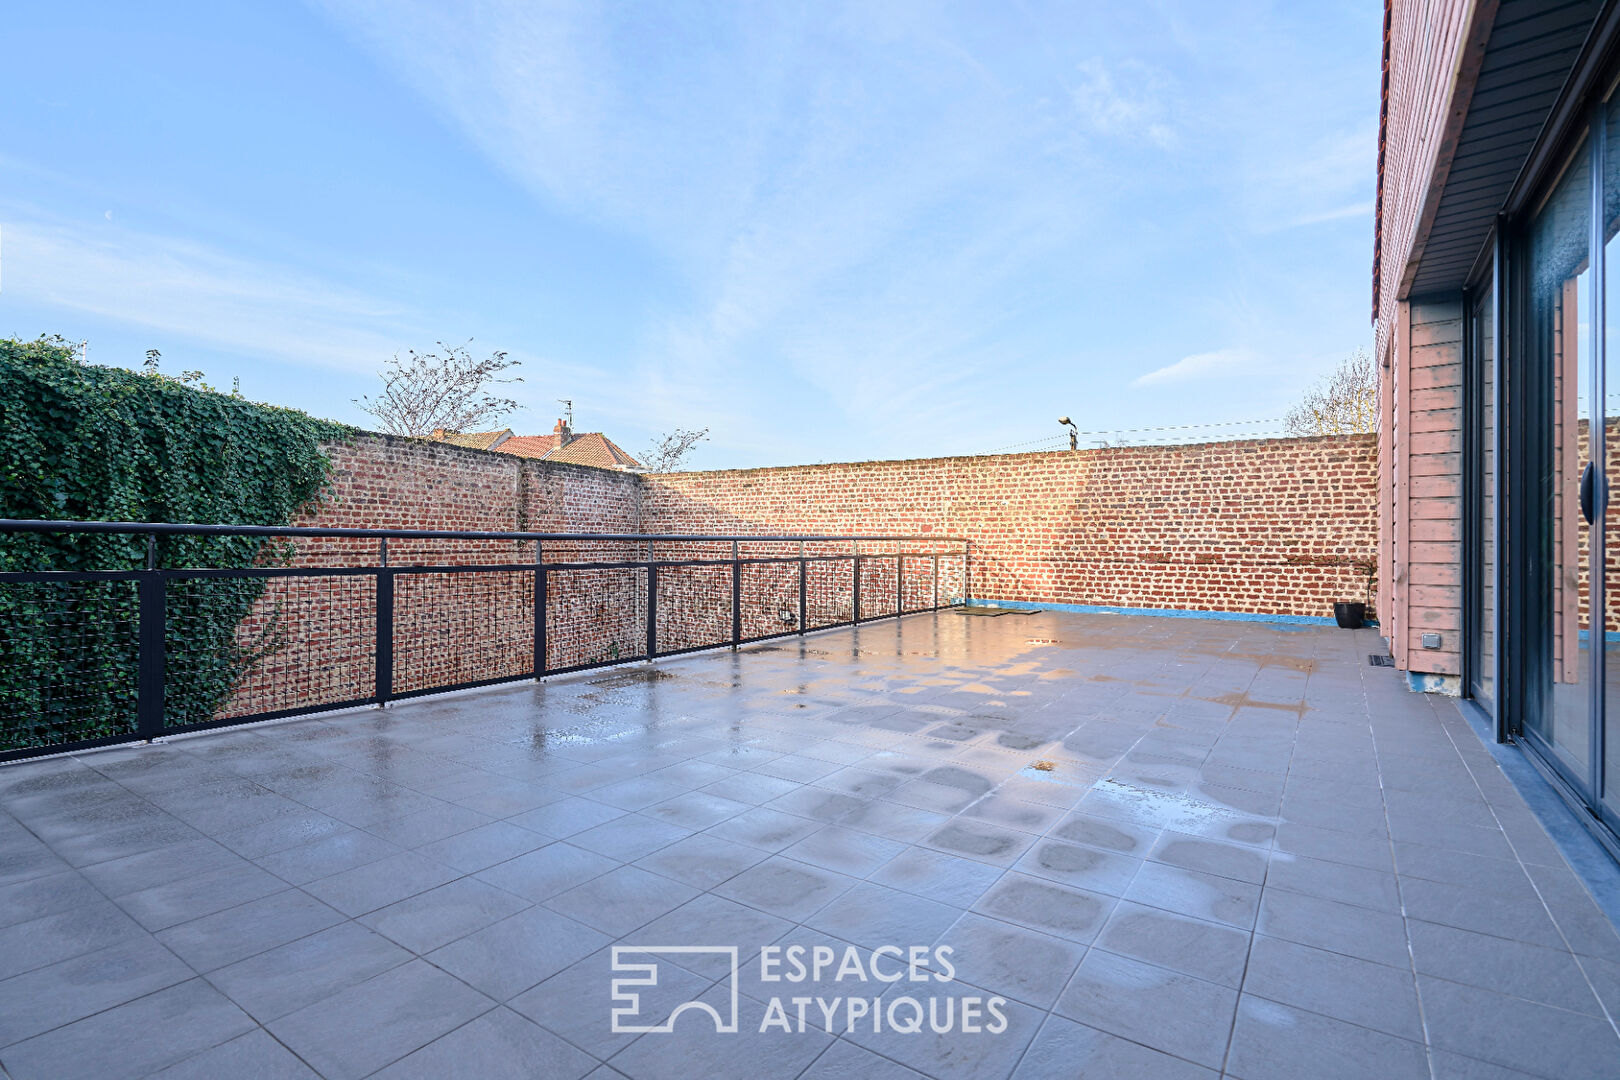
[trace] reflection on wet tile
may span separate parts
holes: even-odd
[[[1426,1050],[1438,1069],[1588,1071],[1620,1056],[1602,1010],[1620,1000],[1620,939],[1450,704],[1407,692],[1395,673],[1366,666],[1374,631],[1041,612],[1011,620],[921,616],[789,642],[602,673],[0,769],[0,973],[33,998],[18,1016],[82,1017],[5,1050],[29,1071],[100,1066],[75,1043],[83,1032],[130,1050],[136,1068],[297,1068],[217,1001],[153,958],[173,952],[255,1020],[270,1024],[333,1072],[442,1073],[448,1061],[494,1077],[526,1068],[644,1080],[677,1074],[807,1078],[1095,1075],[1196,1077],[1225,1066],[1237,1077],[1419,1074]],[[957,978],[918,995],[1000,994],[1010,1002],[1005,1034],[808,1033],[789,1041],[756,1030],[770,987],[743,957],[744,1040],[701,1032],[684,1013],[676,1036],[613,1034],[611,942],[670,945],[794,943],[838,948],[950,944]],[[714,987],[723,960],[693,955],[663,963],[637,1010],[651,1024]],[[210,1024],[173,1024],[172,1009],[203,1000]],[[124,958],[106,975],[95,957]]]

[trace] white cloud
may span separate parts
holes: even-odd
[[[493,0],[468,17],[419,4],[379,5],[371,0],[326,0],[328,9],[501,168],[542,199],[631,234],[675,260],[690,300],[653,318],[624,376],[647,427],[710,426],[739,453],[824,455],[828,439],[858,432],[862,441],[912,449],[938,438],[949,417],[973,411],[998,373],[985,328],[1008,316],[1007,288],[1039,258],[1073,238],[1097,204],[1063,135],[1073,125],[1005,85],[942,27],[938,12],[855,5],[833,14],[774,6],[723,11],[553,3],[545,8]],[[783,425],[784,394],[795,398],[790,410],[820,409],[823,423]],[[760,375],[768,362],[786,378]]]
[[[1175,141],[1175,133],[1170,117],[1170,95],[1168,81],[1162,73],[1138,61],[1126,61],[1112,67],[1094,59],[1079,64],[1079,81],[1069,92],[1084,129],[1096,135],[1132,140],[1142,140],[1167,148]]]
[[[1251,373],[1258,369],[1258,359],[1251,350],[1240,348],[1228,348],[1188,356],[1168,365],[1143,374],[1132,381],[1131,386],[1148,386],[1217,379]]]
[[[366,372],[376,371],[381,359],[418,340],[404,312],[396,306],[282,266],[231,256],[202,244],[110,225],[89,229],[74,224],[36,219],[6,223],[6,298],[90,315],[177,335],[206,344],[303,365]]]

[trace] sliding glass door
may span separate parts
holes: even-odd
[[[1512,728],[1551,769],[1572,796],[1620,833],[1620,508],[1608,493],[1620,476],[1620,101],[1597,108],[1520,228],[1511,270],[1515,275],[1522,357],[1510,365],[1509,387],[1515,397],[1508,459],[1528,480],[1510,486],[1512,527],[1504,537],[1515,558],[1506,561],[1480,540],[1473,545],[1473,562],[1481,569],[1502,561],[1513,570],[1506,575],[1527,618],[1514,620],[1523,641],[1505,641],[1523,684],[1513,688]],[[1482,671],[1469,688],[1489,708],[1500,697]],[[1496,427],[1479,394],[1470,411],[1481,434]],[[1498,509],[1481,486],[1475,501],[1480,516]],[[1472,593],[1482,608],[1501,599],[1481,584]],[[1481,667],[1494,653],[1481,637],[1471,653]],[[1487,346],[1475,336],[1477,380]],[[1476,335],[1486,320],[1475,310]]]
[[[1527,690],[1533,697],[1525,713],[1525,733],[1584,795],[1589,780],[1593,707],[1593,651],[1590,646],[1591,576],[1587,571],[1591,533],[1583,508],[1593,489],[1591,414],[1593,363],[1594,272],[1591,256],[1593,168],[1593,139],[1585,138],[1570,155],[1560,176],[1534,215],[1528,228],[1528,295],[1527,344],[1542,403],[1537,474],[1540,479],[1540,602],[1545,638]]]

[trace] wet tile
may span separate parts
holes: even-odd
[[[416,847],[420,854],[445,864],[465,874],[475,873],[543,846],[550,842],[545,836],[506,822],[490,822]]]
[[[552,909],[615,937],[631,932],[696,896],[696,890],[636,867],[622,866],[616,869],[548,899],[544,903]]]
[[[1430,1041],[1437,1047],[1524,1071],[1552,1077],[1599,1076],[1610,1074],[1620,1055],[1620,1040],[1611,1024],[1589,1013],[1568,1012],[1476,987],[1471,987],[1420,975],[1417,983]]]
[[[1268,862],[1265,854],[1251,847],[1168,831],[1161,835],[1149,856],[1150,860],[1194,871],[1233,879],[1257,885],[1266,881]]]
[[[560,1038],[510,1010],[503,1008],[491,1011],[441,1037],[374,1075],[380,1080],[438,1080],[450,1076],[475,1076],[483,1080],[530,1080],[538,1076],[563,1080],[576,1080],[592,1070],[598,1062]]]
[[[978,1077],[1004,1075],[1009,1073],[1037,1032],[1042,1018],[1040,1011],[1012,1000],[996,1003],[993,1010],[983,995],[963,984],[952,983],[900,984],[885,997],[885,1026],[882,1032],[873,1032],[869,1025],[859,1024],[845,1036],[850,1041],[930,1077],[946,1080],[973,1080]],[[921,1021],[921,1030],[913,1032],[898,1031],[887,1018],[890,999],[915,999],[916,1008],[901,1006],[895,1014],[903,1022],[913,1018]],[[934,1031],[935,1016],[942,1031]],[[965,1023],[963,1009],[971,1009]]]
[[[1249,1080],[1290,1080],[1302,1076],[1320,1077],[1324,1080],[1358,1080],[1370,1076],[1400,1080],[1424,1080],[1430,1073],[1422,1044],[1401,1039],[1377,1031],[1245,994],[1240,1004],[1227,1065],[1228,1073]]]
[[[804,925],[872,950],[885,945],[897,946],[904,950],[934,942],[961,914],[960,909],[915,895],[868,882],[855,885],[805,921]]]
[[[573,835],[569,843],[623,862],[636,860],[690,835],[691,830],[639,813],[632,813]]]
[[[957,980],[1012,998],[1041,1009],[1049,1009],[1074,972],[1086,950],[1082,945],[1025,928],[968,913],[941,935],[937,945],[950,946]]]
[[[1263,896],[1256,928],[1259,933],[1392,966],[1408,963],[1408,949],[1404,922],[1399,915],[1354,906],[1280,890],[1267,890]]]
[[[870,875],[871,881],[961,907],[969,907],[982,896],[987,889],[1003,875],[1003,871],[998,867],[923,848],[909,848]]]
[[[1243,985],[1244,992],[1414,1041],[1423,1041],[1423,1026],[1411,972],[1268,937],[1255,936]]]
[[[151,938],[141,938],[98,950],[0,982],[0,999],[7,1003],[0,1015],[0,1046],[12,1044],[194,977],[190,968]]]
[[[854,880],[844,875],[778,856],[768,859],[736,875],[713,890],[716,894],[786,919],[802,921],[853,885]]]
[[[1388,912],[1400,912],[1400,900],[1395,874],[1285,853],[1274,853],[1269,862],[1265,883],[1266,889],[1279,889]]]
[[[974,910],[983,914],[1021,924],[1081,943],[1088,943],[1093,939],[1116,902],[1114,897],[1070,888],[1010,871],[974,904]]]
[[[541,901],[614,869],[619,864],[614,860],[564,842],[556,842],[480,872],[477,876],[480,880],[533,901]]]
[[[1013,865],[1020,872],[1057,881],[1090,891],[1116,896],[1123,895],[1141,867],[1141,861],[1133,857],[1094,848],[1052,840],[1040,840]]]
[[[304,886],[305,891],[351,917],[375,910],[446,883],[460,876],[457,871],[415,852],[404,852],[379,861],[312,882]]]
[[[950,821],[926,838],[923,843],[927,846],[954,854],[1005,867],[1018,860],[1037,839],[1034,835],[1007,828],[985,821],[980,821],[965,817],[959,817]]]
[[[1075,813],[1067,816],[1055,827],[1049,830],[1049,836],[1075,843],[1138,857],[1145,857],[1152,848],[1159,834],[1158,830],[1140,825],[1101,818],[1089,814]]]
[[[642,813],[649,817],[691,830],[704,830],[750,809],[751,804],[730,799],[705,791],[692,791],[646,808]]]
[[[718,1032],[711,1018],[694,1012],[678,1020],[671,1033],[645,1035],[613,1057],[613,1068],[633,1080],[752,1080],[764,1076],[797,1076],[828,1046],[832,1037],[816,1029],[760,1032],[765,1007],[744,996],[739,999],[735,1031]],[[716,987],[704,993],[699,1000],[728,1015],[730,1006],[729,994]]]
[[[267,1024],[270,1033],[323,1076],[334,1079],[363,1077],[437,1039],[491,1008],[493,1001],[423,960],[413,960]]]
[[[1143,864],[1124,894],[1124,899],[1196,918],[1225,923],[1244,929],[1252,928],[1258,908],[1261,889],[1248,883],[1156,862],[1149,861]]]
[[[208,973],[207,979],[261,1024],[286,1015],[410,960],[412,954],[358,923],[346,922]]]
[[[1095,947],[1236,988],[1241,985],[1250,946],[1250,933],[1229,926],[1190,918],[1160,909],[1123,901],[1115,907],[1094,943]]]
[[[857,877],[864,877],[890,861],[906,848],[901,843],[839,826],[826,826],[784,850],[787,857]]]
[[[567,797],[509,818],[513,824],[558,839],[566,838],[623,815],[627,811],[583,798]]]
[[[117,898],[116,902],[148,930],[155,931],[251,901],[286,888],[286,883],[267,871],[243,860],[236,860],[235,864],[191,878],[170,882]]]
[[[1238,997],[1236,990],[1127,958],[1094,950],[1089,952],[1055,1006],[1055,1011],[1064,1017],[1212,1069],[1221,1067]]]
[[[1052,1014],[1046,1020],[1013,1074],[1013,1080],[1045,1080],[1058,1076],[1108,1077],[1112,1080],[1214,1080],[1216,1073],[1146,1046]]]
[[[737,949],[739,963],[743,968],[754,965],[760,949],[782,937],[794,926],[787,921],[712,894],[700,895],[640,928],[621,944],[646,943],[651,946],[728,947]],[[712,980],[727,977],[731,971],[729,961],[716,953],[668,954],[667,961],[687,968]]]
[[[529,901],[473,878],[463,878],[434,888],[362,916],[360,922],[417,954],[425,954],[529,907]]]
[[[288,889],[269,896],[160,931],[156,937],[199,972],[204,973],[334,925],[342,920],[342,915],[329,906],[298,890]]]
[[[637,1034],[613,1031],[613,1010],[627,1006],[613,999],[612,990],[615,974],[609,949],[601,949],[571,964],[508,1002],[511,1008],[599,1059],[610,1057],[641,1036]],[[623,1026],[648,1026],[662,1024],[674,1009],[700,996],[712,981],[675,964],[660,965],[657,985],[640,987],[635,1010],[627,1015]]]
[[[254,1021],[200,979],[193,979],[128,1002],[6,1048],[5,1068],[14,1080],[120,1080],[146,1076],[251,1031]],[[116,1055],[104,1052],[106,1047],[117,1047]]]
[[[727,841],[706,833],[696,833],[658,850],[636,861],[635,865],[700,889],[710,889],[769,857],[768,853],[760,849]]]

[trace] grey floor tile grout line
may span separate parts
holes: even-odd
[[[1248,946],[1245,952],[1243,969],[1239,977],[1237,992],[1218,1071],[1223,1077],[1227,1074],[1230,1063],[1230,1058],[1235,1041],[1238,1018],[1243,1002],[1250,964],[1253,956],[1254,940],[1258,932],[1258,922],[1261,904],[1257,901],[1255,911],[1255,920],[1250,929]],[[1288,780],[1292,774],[1292,765],[1298,744],[1298,724],[1296,723],[1293,740],[1290,746],[1289,767],[1283,772],[1283,791],[1286,792]],[[1244,693],[1245,698],[1255,682],[1252,678],[1245,686]],[[1268,857],[1266,877],[1269,878],[1271,864]],[[1274,834],[1272,843],[1274,848],[1276,838]],[[1313,660],[1316,653],[1313,648]]]
[[[985,739],[942,755],[922,754],[917,757],[919,761],[937,765],[959,760],[962,767],[976,770],[987,767],[1000,775],[992,777],[992,786],[983,794],[973,799],[960,809],[948,811],[920,834],[898,842],[898,846],[890,849],[886,858],[875,865],[868,864],[851,869],[833,870],[801,859],[801,853],[793,851],[795,844],[824,830],[849,827],[834,821],[798,813],[797,808],[783,810],[764,803],[752,803],[732,816],[739,816],[763,808],[774,814],[782,814],[801,823],[808,831],[794,844],[772,849],[770,845],[743,841],[744,845],[759,859],[755,861],[777,859],[836,874],[840,879],[849,879],[840,891],[824,900],[814,912],[795,917],[789,917],[781,936],[808,929],[808,922],[818,919],[820,912],[837,902],[859,883],[866,883],[875,887],[892,888],[908,895],[932,899],[926,887],[876,882],[872,880],[889,862],[919,853],[971,863],[976,866],[995,871],[995,875],[985,887],[992,887],[994,881],[1002,880],[1010,873],[1024,874],[1028,871],[1018,867],[1019,856],[1009,863],[996,859],[953,850],[945,845],[932,845],[928,842],[936,828],[943,826],[945,822],[955,820],[982,822],[987,826],[1006,833],[1015,833],[1027,838],[1030,844],[1039,844],[1047,841],[1069,843],[1099,851],[1106,850],[1056,836],[1055,831],[1064,822],[1072,819],[1076,815],[1091,817],[1097,809],[1108,809],[1096,804],[1089,806],[1081,799],[1070,802],[1059,801],[1052,804],[1039,804],[1049,815],[1037,827],[1026,824],[1009,825],[991,818],[965,817],[966,812],[975,807],[982,807],[992,796],[1009,795],[1016,800],[1018,795],[1028,793],[1008,787],[1017,775],[1002,770],[995,756],[996,752]],[[1104,756],[1079,755],[1078,761],[1086,762],[1090,784],[1110,775],[1132,776],[1145,770],[1163,769],[1178,786],[1172,789],[1191,794],[1201,783],[1213,783],[1227,792],[1244,789],[1227,787],[1225,782],[1246,777],[1247,773],[1210,780],[1201,778],[1203,770],[1213,766],[1218,739],[1204,737],[1201,732],[1197,737],[1178,739],[1172,736],[1167,743],[1151,738],[1151,730],[1145,735],[1141,729],[1141,722],[1147,713],[1120,713],[1117,719],[1112,716],[1105,718],[1105,729],[1133,735],[1131,742],[1122,749],[1110,747]],[[1139,857],[1135,856],[1130,876],[1119,888],[1099,897],[1106,897],[1106,908],[1099,918],[1098,929],[1107,925],[1110,912],[1117,911],[1121,903],[1120,896],[1113,894],[1128,892],[1136,878],[1150,862],[1236,882],[1255,885],[1262,890],[1277,889],[1286,894],[1294,892],[1284,883],[1271,881],[1270,867],[1258,883],[1241,876],[1226,878],[1225,874],[1217,874],[1191,866],[1179,867],[1177,863],[1165,861],[1155,856],[1157,843],[1150,841]],[[362,771],[351,764],[357,751],[350,747],[338,753],[324,753],[300,747],[299,753],[312,761],[321,761],[336,767],[348,770],[358,776],[374,777],[415,792],[446,807],[457,807],[456,803],[434,794],[431,790],[417,790],[427,785],[420,778],[402,781],[394,776],[379,776],[380,770],[370,772]],[[756,741],[767,747],[773,759],[791,758],[805,753],[810,744],[794,745],[789,722],[795,714],[778,712],[766,714],[764,722],[756,729]],[[1274,808],[1270,813],[1260,815],[1281,822],[1284,818],[1277,809],[1293,785],[1306,730],[1297,721],[1304,718],[1313,707],[1303,706],[1295,713],[1297,723],[1276,733],[1280,736],[1285,734],[1290,748],[1287,766],[1274,775],[1280,776],[1281,787],[1271,804]],[[1177,693],[1160,694],[1159,687],[1174,683],[1164,675],[1168,669],[1181,666],[1184,652],[1159,650],[1151,654],[1156,662],[1151,669],[1142,670],[1138,685],[1145,687],[1140,691],[1153,701],[1160,698],[1185,699],[1196,696],[1185,687]],[[1355,719],[1330,716],[1323,717],[1333,726],[1324,730],[1331,732],[1340,727],[1366,730],[1376,761],[1383,742],[1378,733],[1381,727],[1372,723],[1370,716],[1368,681],[1365,673],[1358,670],[1357,677],[1361,698]],[[820,732],[833,730],[818,726],[815,733],[801,737],[830,747],[835,744],[864,751],[867,755],[896,752],[906,756],[912,744],[907,735],[916,733],[903,733],[891,739],[886,738],[858,740],[848,742],[835,738],[823,738]],[[1001,1062],[996,1065],[997,1072],[1007,1072],[1016,1069],[1037,1043],[1044,1026],[1056,1015],[1054,998],[1052,1006],[1029,1005],[1033,1028],[1010,1062]],[[1008,928],[1020,928],[1022,924],[1005,920],[998,914],[974,910],[975,900],[959,906],[954,900],[949,906],[954,909],[950,925],[938,933],[936,940],[948,939],[953,928],[967,920],[969,914]],[[575,888],[627,866],[663,877],[660,871],[637,864],[680,840],[671,839],[628,860],[619,855],[610,855],[611,868],[581,881],[571,883],[568,888]],[[1313,828],[1314,832],[1307,834],[1313,846],[1324,844],[1328,846],[1308,858],[1340,866],[1362,868],[1358,862],[1337,862],[1337,856],[1345,854],[1348,849],[1334,849],[1333,839],[1318,826],[1301,826]],[[1397,866],[1395,873],[1391,875],[1405,929],[1405,939],[1408,968],[1414,968],[1413,945],[1410,927],[1412,921],[1407,913],[1404,887],[1406,875],[1400,874]],[[542,786],[546,783],[545,778],[531,775],[506,775],[482,763],[486,760],[496,760],[493,755],[470,763],[441,758],[473,771],[501,779]],[[1237,990],[1240,1003],[1243,995],[1249,994],[1247,980],[1254,947],[1260,909],[1258,904],[1249,918],[1247,929],[1249,945],[1244,954],[1244,963]],[[620,816],[652,816],[649,812],[657,803],[631,811],[604,801],[594,787],[585,791],[571,790],[570,797],[577,797],[588,802],[609,807]],[[396,897],[382,907],[397,903],[403,903],[411,897],[423,895],[433,889],[470,878],[477,880],[482,870],[466,873],[441,861],[441,853],[426,857],[441,863],[456,874],[450,881],[420,889],[404,897]],[[1394,835],[1390,828],[1391,812],[1385,778],[1379,773],[1378,783],[1386,843],[1390,848],[1390,858],[1394,861]],[[1343,748],[1335,748],[1333,738],[1326,743],[1315,742],[1311,752],[1319,756],[1314,761],[1319,766],[1315,771],[1321,772],[1323,766],[1347,753]],[[114,770],[104,776],[134,798],[162,810],[163,806],[143,795],[135,788],[118,780],[118,775],[123,775],[133,783],[133,775]],[[1326,688],[1334,683],[1332,679],[1323,682],[1319,668],[1294,681],[1304,683],[1304,689],[1297,691],[1300,697],[1309,698],[1314,687],[1320,685]],[[706,753],[694,753],[678,750],[670,765],[634,770],[634,776],[641,776],[703,757]],[[503,740],[492,738],[494,729],[463,723],[463,737],[485,739],[493,746],[504,745]],[[566,843],[577,847],[577,832],[563,838],[532,829],[538,841],[537,851],[556,843]],[[1131,827],[1135,820],[1129,812],[1115,812],[1095,816],[1092,820],[1121,827]],[[1375,1032],[1379,1030],[1353,1021],[1340,1020],[1329,1013],[1319,1013],[1285,1001],[1279,1003],[1289,1008],[1327,1018],[1338,1023]],[[1282,852],[1275,831],[1268,840],[1259,845],[1239,844],[1246,850],[1255,850],[1266,856]],[[594,758],[590,760],[573,760],[565,768],[570,771],[612,767],[606,763],[611,758]],[[1160,907],[1157,898],[1144,897],[1145,902],[1156,909],[1193,922],[1206,922],[1201,918],[1178,911],[1175,905]],[[220,759],[219,767],[257,786],[264,787],[259,781],[261,774],[253,771],[237,772],[234,764]],[[833,1039],[819,1049],[798,1071],[809,1071],[829,1051],[837,1046],[841,1037]],[[1158,840],[1173,830],[1162,821],[1156,820],[1150,824],[1144,822],[1140,827]],[[1144,1047],[1156,1053],[1165,1052],[1150,1044],[1138,1042],[1128,1036],[1115,1034],[1104,1027],[1094,1029],[1105,1032],[1108,1038]],[[800,791],[820,787],[816,780],[808,781],[792,780],[793,769],[784,764],[782,779],[791,781]],[[1441,727],[1449,749],[1448,760],[1455,760],[1454,756],[1460,752],[1454,732],[1442,722]],[[1076,956],[1078,965],[1095,949],[1099,954],[1119,955],[1098,946],[1094,935],[1091,944],[1082,946]],[[1221,1060],[1223,1068],[1232,1063],[1234,1025],[1228,1029]],[[849,1040],[864,1053],[873,1053],[909,1068],[914,1066],[906,1063],[911,1059],[890,1056],[886,1053]],[[933,700],[909,703],[905,708],[915,711],[927,709],[949,718]],[[1258,666],[1246,663],[1240,669],[1244,675],[1242,686],[1251,687],[1256,683]],[[737,775],[773,776],[773,772],[762,762],[739,771]],[[1307,655],[1312,660],[1323,660],[1321,646],[1325,638],[1307,638],[1312,648]],[[1213,670],[1207,663],[1196,669],[1181,673],[1182,681],[1203,679],[1203,672]],[[705,835],[722,823],[714,822],[699,830],[683,826],[682,837]],[[19,822],[20,831],[48,849],[50,845],[41,834]],[[1250,780],[1256,784],[1255,794],[1266,795],[1267,784],[1260,782],[1260,775],[1273,775],[1272,770],[1259,770]],[[187,827],[190,832],[202,836],[209,835],[176,814],[165,811],[167,817]],[[1520,873],[1528,873],[1519,844],[1513,844],[1514,864]],[[550,896],[537,903],[528,901],[527,897],[517,896],[527,904],[519,911],[529,911],[537,907],[552,911],[549,906]],[[1240,731],[1234,737],[1237,741],[1228,746],[1245,746],[1250,739],[1270,738]],[[1473,760],[1463,753],[1463,764],[1471,769],[1475,788],[1484,796]],[[347,829],[375,835],[389,834],[390,830],[378,828],[376,833],[371,833],[372,825],[361,827],[342,821]],[[1503,816],[1496,813],[1495,806],[1489,798],[1485,798],[1486,805],[1491,807],[1496,825],[1495,831],[1507,836],[1506,831],[1502,826]],[[1127,694],[1092,695],[1091,703],[1121,701]],[[113,887],[104,884],[104,878],[91,881],[97,894],[109,897]],[[281,795],[290,803],[302,806],[318,815],[327,816],[324,812],[309,806],[304,799]],[[863,835],[893,841],[894,837],[877,828],[870,832],[855,826]],[[510,814],[486,815],[489,822],[505,822],[527,811],[517,811]],[[710,895],[724,882],[718,882],[698,890],[694,898]],[[199,764],[214,767],[215,759],[187,752],[187,756],[195,758]],[[874,799],[868,796],[867,801],[901,807],[906,805],[880,796]],[[247,904],[238,904],[198,917],[208,918],[235,910]],[[421,844],[403,843],[396,845],[398,851],[419,851]],[[831,758],[841,768],[853,767],[844,758],[843,751]],[[1422,1026],[1423,1037],[1426,1047],[1432,1035],[1426,1016]],[[407,957],[399,961],[396,967],[421,957],[407,946]],[[1211,690],[1222,691],[1231,684],[1224,679],[1215,679]],[[289,881],[287,889],[281,891],[309,895],[303,886],[294,886]],[[366,913],[348,917],[346,921],[365,926]],[[448,835],[455,837],[482,825],[465,825]],[[1160,967],[1173,973],[1177,970],[1147,960],[1135,961],[1149,967]],[[1569,951],[1569,939],[1555,919],[1565,948],[1559,951]],[[510,1007],[499,1001],[477,1016],[486,1016],[494,1009]],[[742,901],[732,900],[759,912],[766,909],[746,900]],[[1058,699],[1038,704],[1039,709],[1056,708]],[[831,707],[829,712],[817,713],[818,719],[849,705],[841,704]],[[579,1050],[586,1048],[574,1044],[559,1032],[551,1032]],[[705,980],[705,988],[712,988],[724,980]],[[879,695],[865,694],[855,700],[872,701]],[[461,936],[451,939],[458,941],[470,934],[477,933],[477,929],[461,932]],[[446,970],[429,960],[427,965],[442,973]],[[1130,754],[1141,752],[1134,766],[1130,763]],[[609,1058],[624,1051],[627,1047],[621,1046],[614,1049]],[[668,745],[678,746],[681,738],[678,733]],[[590,1060],[603,1061],[603,1057],[586,1052]],[[1104,713],[1111,712],[1111,707],[1105,704],[1097,707]],[[1550,907],[1549,897],[1541,896],[1543,907]],[[280,796],[279,789],[266,787],[267,792]],[[79,873],[82,867],[74,865],[64,868]],[[1061,878],[1039,878],[1057,883],[1066,880]],[[644,926],[660,916],[654,915],[640,925]],[[965,710],[959,710],[955,716],[972,715]],[[192,966],[181,961],[185,970],[194,971]],[[1152,644],[1138,644],[1140,648],[1153,649]],[[1058,733],[1054,741],[1061,742],[1066,737]],[[421,1047],[404,1052],[403,1057],[407,1057]],[[1351,831],[1339,835],[1347,838],[1356,834]],[[1076,734],[1082,728],[1070,728],[1070,735]],[[639,929],[630,929],[627,934],[633,937]],[[312,935],[306,934],[293,940],[300,941]],[[392,736],[403,738],[405,732],[401,731]],[[450,975],[451,979],[464,986],[456,976]],[[1562,1010],[1560,1006],[1548,1005],[1549,1009]],[[1200,729],[1195,725],[1186,730],[1190,732]],[[347,868],[328,876],[349,872]],[[92,862],[85,866],[102,865],[102,862]],[[1420,756],[1429,756],[1425,746]],[[1228,650],[1236,649],[1236,644],[1228,644]],[[975,985],[963,979],[963,986]],[[1065,1023],[1076,1022],[1064,1016]],[[544,1023],[538,1023],[541,1028],[549,1030]],[[1312,896],[1317,894],[1307,891],[1303,895]],[[577,775],[584,776],[589,775],[581,770]],[[689,790],[701,790],[706,784]],[[820,790],[833,791],[837,789],[829,787]],[[1291,689],[1287,693],[1292,696],[1297,692]],[[433,1041],[450,1033],[439,1034]],[[510,1001],[514,995],[507,995],[505,1000]],[[460,1031],[465,1024],[451,1030]],[[1223,922],[1209,925],[1230,925]],[[1196,834],[1188,834],[1190,838],[1196,839]],[[1448,978],[1436,981],[1451,982]],[[1263,999],[1266,995],[1252,995]],[[1093,1027],[1081,1021],[1082,1026]],[[1126,809],[1122,803],[1118,810]],[[115,858],[104,862],[117,862]],[[255,860],[243,859],[251,864]],[[1433,713],[1432,706],[1429,710],[1431,718]],[[828,935],[836,940],[838,935]],[[513,768],[514,774],[521,771]],[[206,975],[201,980],[209,981]],[[509,918],[516,914],[503,916]]]
[[[1576,965],[1611,1029],[1620,1037],[1620,1024],[1597,988],[1581,955],[1569,940],[1566,930],[1548,903],[1542,888],[1520,855],[1518,845],[1503,825],[1496,808],[1485,796],[1477,775],[1460,747],[1456,747],[1456,740],[1449,728],[1441,724],[1441,729],[1457,750],[1476,788],[1480,793],[1493,820],[1514,853],[1517,864],[1534,891],[1541,906]]]
[[[1390,828],[1388,790],[1385,786],[1376,729],[1372,722],[1370,702],[1367,701],[1365,687],[1367,675],[1364,671],[1361,676],[1363,688],[1363,709],[1372,743],[1375,760],[1380,763],[1378,768],[1380,799],[1388,842],[1390,863],[1398,901],[1409,973],[1417,1007],[1418,1020],[1423,1037],[1423,1052],[1432,1080],[1440,1080],[1431,1036],[1428,1013],[1421,984],[1418,978],[1416,953],[1411,932],[1411,921],[1408,914],[1405,890],[1400,872],[1400,863],[1395,848],[1394,831]]]

